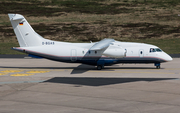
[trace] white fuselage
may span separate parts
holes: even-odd
[[[107,61],[109,62],[104,62],[103,65],[111,65],[117,63],[158,63],[165,62],[173,60],[172,59],[169,55],[162,51],[158,51],[150,52],[150,49],[157,49],[158,47],[153,45],[141,43],[123,42],[116,41],[111,44],[106,50],[92,51],[88,50],[96,43],[69,43],[63,42],[51,41],[47,40],[47,42],[42,43],[42,46],[25,47],[21,47],[15,48],[14,49],[33,55],[53,60],[64,62],[75,62],[88,64],[93,65],[97,65],[97,61],[100,60]],[[113,54],[111,56],[107,55],[109,56],[103,55],[109,50],[115,50],[109,54]],[[120,57],[113,56],[114,54],[118,54],[118,52],[122,52]],[[123,50],[123,54],[122,51],[117,51],[119,50]]]

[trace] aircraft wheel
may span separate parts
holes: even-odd
[[[160,63],[156,63],[154,64],[156,67],[156,69],[160,69]]]
[[[103,66],[99,65],[97,66],[97,70],[101,70]]]
[[[160,66],[156,66],[156,69],[160,69]]]

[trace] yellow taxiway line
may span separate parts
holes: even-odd
[[[3,70],[5,71],[0,71],[0,72],[7,73],[13,73],[18,72],[22,72],[22,70]]]
[[[36,70],[32,70],[25,73],[46,73],[51,71],[40,71]]]
[[[9,76],[26,76],[35,75],[33,74],[24,74],[18,73],[16,74],[12,74]]]
[[[47,69],[49,70],[42,69],[44,70],[38,69],[40,70],[36,69],[15,69],[11,70],[8,69],[0,71],[1,72],[0,75],[4,75],[12,73],[11,74],[10,76],[29,76],[40,73],[46,73],[52,71],[73,71],[73,69]],[[128,70],[132,70],[131,71],[127,71],[127,69],[113,69],[115,70],[111,69],[107,70],[106,69],[102,70],[88,70],[85,72],[90,72],[103,73],[101,72],[105,73],[103,72],[108,73],[132,73],[147,74],[180,74],[180,73],[166,72],[162,72],[164,70],[169,70],[171,68],[166,69],[162,69],[162,71],[161,70],[157,70],[154,72],[155,71],[150,72],[148,69],[148,71],[144,70],[138,71],[138,68],[137,71],[133,71],[132,69],[128,69]],[[4,69],[2,68],[0,68],[0,69]],[[23,73],[18,73],[21,72]]]

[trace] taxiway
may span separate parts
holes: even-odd
[[[173,62],[163,63],[161,69],[157,69],[151,64],[120,64],[106,67],[102,70],[96,70],[97,67],[78,64],[71,64],[51,61],[44,59],[15,58],[17,59],[9,58],[0,58],[0,112],[3,113],[176,113],[180,112],[180,58],[174,58]]]

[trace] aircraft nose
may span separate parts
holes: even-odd
[[[165,58],[166,61],[172,61],[173,60],[172,57],[167,54]]]
[[[164,59],[165,62],[168,62],[173,60],[171,56],[164,52],[159,53],[161,54],[157,54],[163,59]]]

